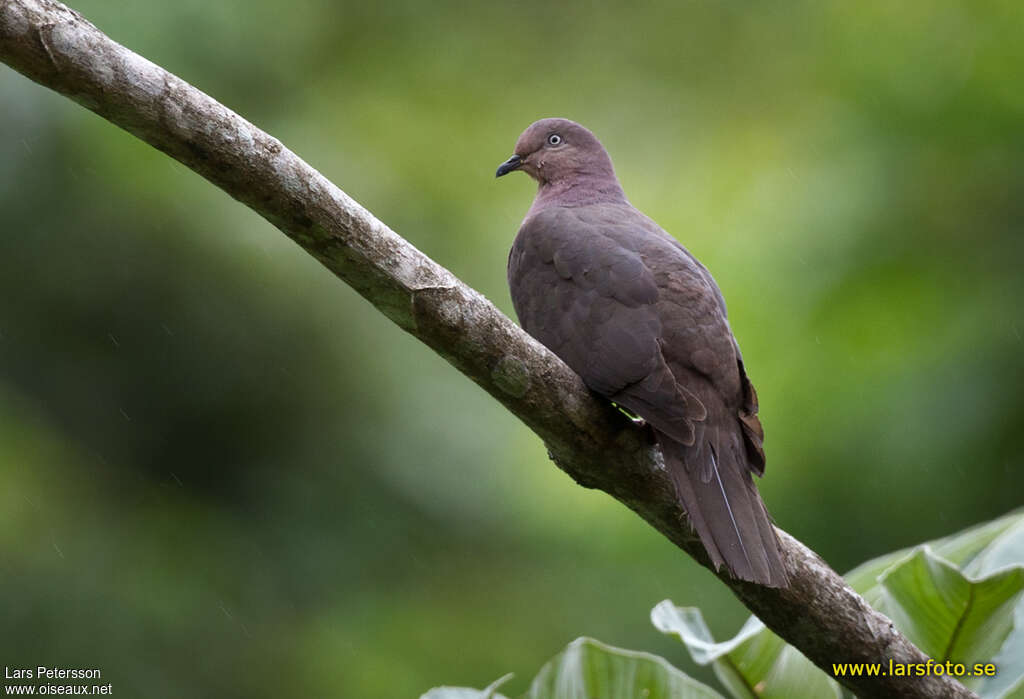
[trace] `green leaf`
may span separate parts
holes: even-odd
[[[529,699],[615,699],[626,698],[659,699],[723,699],[720,694],[675,668],[662,658],[651,654],[614,648],[589,638],[578,638],[561,653],[544,666],[534,680],[525,697]]]
[[[571,643],[540,670],[522,699],[725,699],[718,692],[690,677],[661,658],[651,654],[615,648],[588,638],[579,638]],[[441,687],[430,690],[420,699],[506,699],[493,691],[511,677],[510,673],[483,690],[452,687]]]
[[[652,623],[663,633],[679,635],[696,663],[703,665],[711,664],[717,676],[732,696],[744,699],[769,698],[787,699],[800,696],[817,697],[841,697],[842,693],[838,685],[824,674],[798,651],[767,630],[756,617],[750,617],[737,636],[725,642],[715,644],[698,608],[678,608],[667,600],[658,604],[651,612]]]
[[[1014,615],[1015,627],[1005,642],[1000,652],[992,661],[997,666],[997,675],[992,678],[986,678],[976,690],[985,697],[1012,697],[1016,699],[1024,699],[1024,602],[1018,604]]]
[[[1024,675],[1017,682],[1004,693],[998,696],[1008,699],[1024,699]]]
[[[975,526],[953,535],[935,541],[929,544],[940,556],[973,575],[990,572],[996,568],[984,563],[988,557],[981,555],[991,548],[1013,548],[1004,546],[1000,542],[1015,539],[1024,547],[1024,538],[1014,534],[1013,529],[1024,526],[1024,513],[1011,513],[990,522]],[[893,552],[868,561],[855,568],[844,576],[851,586],[862,595],[869,594],[877,585],[878,578],[889,568],[911,554],[915,547],[911,547]],[[1024,551],[1016,551],[1016,564],[1024,563]],[[1004,564],[1009,564],[1009,559]]]
[[[500,693],[488,693],[484,690],[458,687],[438,687],[430,690],[422,695],[420,699],[508,699]]]
[[[470,688],[450,687],[442,687],[434,688],[422,695],[420,699],[508,699],[503,695],[496,692],[497,688],[513,677],[513,673],[508,673],[491,684],[483,690],[479,690]]]
[[[1024,514],[1012,514],[978,528],[978,534],[988,536],[987,528],[995,530],[984,547],[975,553],[964,564],[965,573],[974,576],[979,576],[1024,562]],[[1014,614],[1014,628],[1004,643],[1002,649],[992,660],[998,669],[995,677],[986,679],[975,689],[984,697],[1011,697],[1015,699],[1024,699],[1024,600],[1017,604]]]
[[[938,557],[928,546],[924,546],[879,576],[879,583],[883,592],[878,608],[892,619],[898,628],[925,653],[941,663],[949,660],[966,664],[989,661],[995,656],[1013,627],[1013,610],[1024,587],[1024,567],[1011,567],[977,580],[970,580],[951,563]]]
[[[860,565],[846,576],[851,585],[875,607],[892,618],[897,627],[937,662],[951,661],[964,663],[991,662],[998,668],[995,678],[961,678],[984,698],[1024,697],[1024,558],[1024,512],[1017,512],[920,547],[894,552]],[[734,698],[844,696],[846,690],[751,616],[734,639],[715,643],[698,609],[676,607],[667,600],[652,609],[652,623],[664,633],[679,635],[697,664],[712,664],[718,678]]]

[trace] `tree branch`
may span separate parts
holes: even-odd
[[[586,390],[579,377],[479,294],[412,246],[279,142],[191,85],[109,39],[74,10],[51,0],[0,0],[0,59],[29,78],[68,97],[180,161],[268,220],[405,330],[421,340],[491,394],[542,438],[556,464],[582,486],[602,489],[626,505],[706,567],[711,567],[702,546],[692,535],[648,433],[638,429]],[[718,576],[766,625],[830,674],[832,662],[924,663],[928,658],[895,629],[889,619],[869,607],[832,569],[797,540],[782,533],[782,549],[791,581],[789,589],[771,589]],[[949,677],[845,677],[838,680],[862,697],[972,697],[972,693]]]

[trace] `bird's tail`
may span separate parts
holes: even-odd
[[[724,564],[734,577],[772,587],[785,587],[788,583],[788,577],[780,555],[778,538],[762,500],[753,482],[739,434],[721,434],[718,429],[700,429],[693,446],[686,446],[661,433],[657,433],[667,467],[690,522],[706,549],[716,570]]]

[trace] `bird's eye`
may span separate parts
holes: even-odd
[[[547,138],[547,143],[552,146],[557,146],[562,142],[562,138],[557,134],[552,134]]]

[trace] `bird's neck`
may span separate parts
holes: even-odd
[[[574,207],[605,203],[616,203],[629,204],[617,179],[613,176],[609,177],[603,174],[599,176],[578,175],[548,182],[541,182],[528,215],[553,206],[564,207]]]

